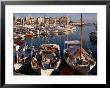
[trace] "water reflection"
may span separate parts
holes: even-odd
[[[30,39],[25,41],[27,45],[31,45],[31,41],[32,43],[32,45],[36,47],[38,47],[42,44],[47,43],[52,43],[59,44],[61,49],[61,55],[62,55],[64,48],[64,41],[67,40],[80,40],[80,27],[77,27],[76,31],[70,31],[59,33],[53,33],[46,35],[38,35],[34,38],[32,40]],[[92,32],[92,31],[94,27],[94,25],[90,25],[92,26],[84,26],[83,29],[82,38],[83,42],[82,40],[83,44],[83,46],[85,50],[90,49],[91,49],[92,53],[93,51],[93,56],[95,59],[96,61],[97,59],[97,44],[96,44],[91,41],[90,41],[89,37],[89,33]]]

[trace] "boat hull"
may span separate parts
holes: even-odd
[[[91,71],[94,67],[96,65],[96,61],[93,65],[76,65],[72,63],[67,60],[66,61],[66,62],[70,67],[78,72],[79,72],[83,75],[88,75],[89,71]]]
[[[60,55],[59,57],[60,53],[60,46],[56,44],[43,44],[39,47],[40,49],[40,51],[36,53],[36,55],[31,62],[31,66],[33,70],[41,75],[47,75],[48,76],[52,74],[52,72],[56,70],[59,66],[61,62]]]
[[[67,54],[66,50],[67,52],[68,50],[69,49],[65,49],[64,54],[66,63],[72,68],[78,72],[79,72],[84,75],[87,75],[89,72],[90,71],[93,69],[96,64],[96,63],[93,58],[94,57],[91,57],[82,47],[82,52],[83,54],[81,56],[81,60],[79,55],[80,51],[80,50],[78,46],[77,47],[76,49],[72,48],[73,49],[75,49],[73,51]]]
[[[18,63],[17,63],[15,64],[14,65],[14,70],[17,72],[20,70],[23,65]]]
[[[57,63],[57,65],[53,68],[49,67],[51,68],[47,68],[43,67],[39,68],[35,66],[32,65],[32,61],[31,63],[32,69],[39,74],[44,76],[48,76],[52,74],[55,70],[57,70],[61,62],[61,61],[60,59]]]

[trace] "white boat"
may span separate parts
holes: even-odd
[[[41,34],[39,29],[38,31],[37,29],[37,35],[40,35]]]
[[[65,29],[68,31],[76,30],[76,27],[74,26],[70,26]]]
[[[76,30],[76,28],[77,27],[68,25],[64,27],[58,26],[57,25],[56,30],[58,30],[60,32],[64,32]]]
[[[18,52],[20,46],[18,45],[14,46],[16,47],[16,53],[17,61],[18,62],[14,63],[14,69],[15,71],[19,71],[19,69],[23,66],[21,65],[23,64],[19,63],[19,59]],[[15,58],[14,57],[14,59],[15,59]]]
[[[68,47],[70,48],[65,49],[64,54],[65,52],[65,60],[70,67],[71,67],[82,74],[87,75],[85,74],[89,74],[87,73],[92,70],[92,69],[96,64],[96,63],[91,55],[89,55],[82,47],[81,52],[82,50],[81,59],[80,56],[80,47],[78,45],[74,45],[72,46]]]
[[[76,40],[72,41],[65,41],[65,44],[67,44],[67,47],[64,51],[64,55],[66,63],[72,68],[81,73],[82,74],[87,75],[89,71],[93,70],[92,69],[96,64],[96,62],[92,56],[91,52],[89,55],[82,47],[82,23],[81,25],[80,40],[81,41]],[[81,24],[82,22],[82,14],[81,16]]]
[[[52,33],[58,33],[60,31],[56,29],[52,31],[54,32]]]
[[[73,45],[80,44],[80,41],[76,40],[72,41],[65,41],[65,44],[69,44]]]
[[[15,66],[14,67],[15,71],[19,71],[19,70],[22,66],[22,64],[18,63],[17,63],[13,65]]]
[[[14,52],[15,52],[15,53],[14,57],[15,55],[14,59],[14,63],[13,67],[14,65],[14,69],[17,73],[19,71],[24,64],[28,64],[31,60],[28,56],[30,54],[26,55],[26,51],[28,51],[29,50],[27,46],[25,45],[23,49],[22,50],[18,50],[20,49],[20,46],[15,44],[14,45],[15,49],[16,48]],[[15,57],[16,57],[16,58],[15,59]]]
[[[42,44],[40,47],[40,52],[36,53],[36,55],[31,62],[31,65],[32,69],[42,75],[47,75],[47,76],[51,75],[53,71],[54,71],[59,67],[61,60],[59,54],[60,56],[60,49],[59,45],[55,44]]]

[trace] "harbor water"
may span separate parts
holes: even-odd
[[[44,37],[44,36],[39,35],[36,37],[32,39],[29,39],[25,40],[26,45],[33,46],[36,48],[37,48],[41,45],[45,43],[53,44],[54,43],[60,45],[60,52],[62,61],[58,69],[53,73],[51,74],[54,75],[61,75],[61,71],[65,69],[62,68],[71,69],[66,63],[63,56],[63,52],[66,47],[66,44],[65,46],[64,41],[69,40],[80,40],[80,27],[77,26],[76,31],[70,31],[62,33],[53,33],[48,35]],[[94,31],[94,25],[88,25],[90,26],[85,25],[84,27],[83,25],[82,40],[82,44],[83,48],[87,51],[89,48],[92,52],[93,58],[94,58],[97,63],[97,45],[97,44],[91,41],[90,41],[89,37],[89,33],[93,31]],[[24,66],[22,69],[21,74],[36,75],[38,74],[36,73],[32,70],[30,65],[26,65],[28,66]],[[97,64],[96,65],[89,73],[89,75],[97,75]],[[76,73],[76,75],[78,74],[80,73]]]

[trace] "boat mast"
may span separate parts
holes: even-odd
[[[32,59],[33,49],[33,36],[31,39],[31,57]]]
[[[82,12],[81,15],[81,25],[80,38],[80,58],[81,60],[82,50]]]

